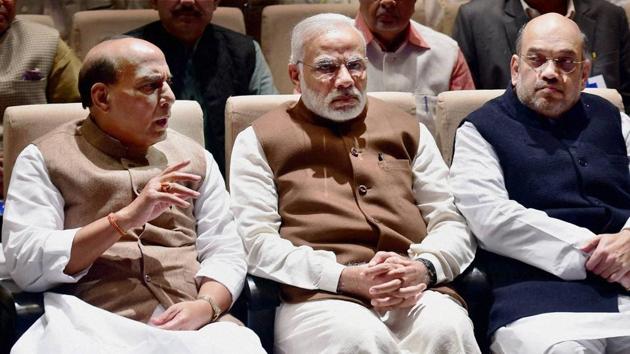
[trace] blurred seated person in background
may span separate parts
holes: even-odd
[[[491,101],[468,117],[457,133],[450,179],[458,208],[466,218],[481,247],[478,258],[494,286],[490,330],[494,335],[492,350],[497,353],[630,353],[630,165],[630,118],[609,102],[598,96],[581,93],[589,74],[590,64],[582,33],[575,22],[559,14],[551,13],[532,19],[520,34],[510,65],[512,80],[504,95]]]
[[[515,43],[518,31],[528,21],[542,14],[552,12],[564,15],[576,22],[580,29],[586,36],[589,49],[588,58],[592,64],[592,70],[589,76],[588,87],[612,88],[618,90],[622,96],[626,112],[630,112],[630,30],[625,10],[604,0],[475,0],[461,7],[456,20],[453,36],[458,42],[465,56],[478,89],[504,89],[510,82],[510,58],[516,51]]]
[[[367,91],[388,91],[411,92],[416,96],[416,111],[420,121],[428,127],[431,133],[435,134],[433,111],[437,95],[443,91],[467,89],[475,89],[474,84],[464,56],[453,39],[444,34],[411,20],[414,10],[415,0],[360,0],[359,12],[355,20],[356,26],[363,34],[367,42],[368,76]]]
[[[294,28],[291,41],[290,77],[303,95],[297,103],[281,107],[261,117],[237,137],[232,155],[230,179],[234,214],[247,252],[249,271],[253,274],[280,282],[283,301],[276,312],[275,345],[276,353],[479,353],[471,322],[460,298],[448,284],[472,262],[475,249],[474,239],[454,205],[447,183],[448,170],[429,131],[414,118],[394,106],[366,96],[367,64],[365,58],[365,41],[350,19],[338,14],[322,14],[304,20]]]
[[[61,40],[57,31],[44,25],[19,20],[15,20],[16,10],[16,0],[0,0],[0,193],[2,193],[2,128],[1,124],[5,109],[10,106],[34,104],[69,102],[76,102],[80,100],[77,84],[80,62],[67,45]]]
[[[97,342],[102,353],[128,353],[140,347],[143,353],[231,353],[264,352],[256,335],[248,329],[229,322],[210,323],[230,316],[221,317],[237,298],[243,285],[246,269],[242,244],[237,234],[222,176],[210,153],[194,141],[167,128],[174,96],[168,83],[171,75],[163,55],[157,47],[140,39],[128,38],[102,42],[88,52],[80,76],[81,99],[90,112],[87,118],[65,124],[37,140],[22,151],[16,162],[7,196],[3,227],[3,246],[11,276],[22,289],[29,291],[55,290],[66,294],[44,293],[45,313],[14,346],[13,353],[49,353],[52,347],[56,353],[89,353]],[[200,332],[178,332],[196,329]]]
[[[224,110],[227,97],[239,95],[272,94],[277,93],[269,69],[258,44],[249,37],[210,23],[214,11],[219,3],[214,0],[153,0],[153,5],[159,11],[160,20],[132,31],[127,34],[152,42],[162,50],[173,73],[173,91],[177,99],[187,99],[199,101],[204,111],[204,132],[206,148],[212,153],[223,173],[225,168]]]
[[[52,17],[55,25],[64,39],[68,39],[71,31],[72,23],[74,14],[79,11],[111,9],[144,9],[151,8],[151,0],[20,0],[20,5],[17,10],[18,14],[44,14]]]

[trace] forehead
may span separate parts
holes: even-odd
[[[551,26],[536,26],[527,29],[523,34],[521,46],[521,51],[524,53],[531,51],[566,52],[580,53],[583,45],[580,32],[571,27]]]
[[[155,55],[149,55],[140,57],[133,60],[126,60],[121,66],[121,74],[123,81],[125,79],[134,81],[159,77],[162,78],[170,76],[170,71],[166,62],[163,56],[159,55],[159,53],[155,53]]]
[[[335,56],[342,55],[358,54],[364,56],[365,54],[361,44],[361,39],[357,33],[351,29],[342,29],[344,28],[328,31],[315,36],[305,45],[305,59],[308,58],[312,59],[321,55],[331,55]]]

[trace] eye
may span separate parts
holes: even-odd
[[[536,68],[540,67],[541,66],[546,63],[547,59],[543,56],[537,55],[528,55],[526,58],[530,65]]]
[[[336,63],[328,61],[324,61],[326,62],[320,62],[315,64],[315,70],[316,70],[321,73],[326,74],[331,74],[336,72],[339,67]]]
[[[147,93],[151,93],[163,87],[163,81],[157,81],[155,82],[151,82],[146,84],[141,87],[141,90]]]
[[[364,60],[358,59],[354,59],[356,60],[352,60],[346,63],[346,66],[349,71],[358,72],[360,72],[364,70],[365,69],[365,65],[363,61]]]
[[[555,61],[560,68],[565,71],[569,71],[573,69],[576,65],[575,60],[573,57],[562,57],[555,59]]]

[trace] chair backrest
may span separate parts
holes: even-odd
[[[225,136],[226,180],[229,175],[229,167],[232,149],[234,141],[237,135],[259,117],[286,102],[295,102],[299,99],[299,95],[271,95],[259,96],[253,95],[251,96],[235,96],[228,98],[226,105],[225,116]],[[367,94],[393,104],[412,115],[415,115],[415,101],[412,93],[396,92],[372,92]]]
[[[451,91],[440,93],[438,96],[436,119],[437,133],[436,141],[446,163],[450,166],[453,153],[455,134],[458,127],[463,119],[469,114],[480,107],[486,102],[502,94],[505,90],[499,89],[497,90],[473,90]],[[621,96],[615,89],[586,89],[585,92],[599,95],[607,99],[621,110],[623,110],[623,104]]]
[[[54,22],[51,16],[46,15],[34,14],[19,14],[21,15],[16,15],[16,19],[24,21],[33,22],[45,25],[50,27],[55,28]]]
[[[80,58],[84,58],[87,51],[104,39],[112,36],[122,34],[141,26],[159,19],[157,11],[149,9],[129,9],[125,10],[105,10],[79,11],[74,14],[71,34],[70,39],[71,46],[75,52]],[[218,7],[213,14],[212,23],[222,26],[237,32],[245,34],[245,26],[242,13],[240,9],[232,7]]]
[[[6,194],[13,166],[18,155],[25,147],[36,139],[64,123],[86,117],[88,113],[87,109],[83,109],[80,103],[66,103],[62,104],[45,104],[7,107],[4,116],[4,193]],[[203,115],[200,105],[195,101],[177,100],[171,110],[171,119],[168,127],[188,136],[204,146],[203,127]]]

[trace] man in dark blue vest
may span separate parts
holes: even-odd
[[[517,52],[511,59],[511,83],[504,95],[491,101],[469,116],[458,130],[450,179],[458,208],[467,219],[481,246],[480,266],[485,268],[491,280],[494,298],[491,310],[489,332],[492,336],[492,351],[498,353],[630,353],[630,196],[630,118],[605,99],[581,92],[589,75],[591,64],[588,60],[585,37],[573,21],[559,14],[547,14],[531,20],[521,32],[516,44]]]
[[[153,7],[158,10],[160,20],[131,31],[129,35],[149,41],[159,47],[165,55],[169,67],[173,75],[172,89],[177,99],[197,100],[201,105],[204,115],[204,133],[206,149],[212,153],[223,174],[225,169],[224,109],[227,97],[239,95],[272,94],[277,93],[270,71],[258,44],[252,39],[244,35],[210,23],[219,0],[152,0]]]

